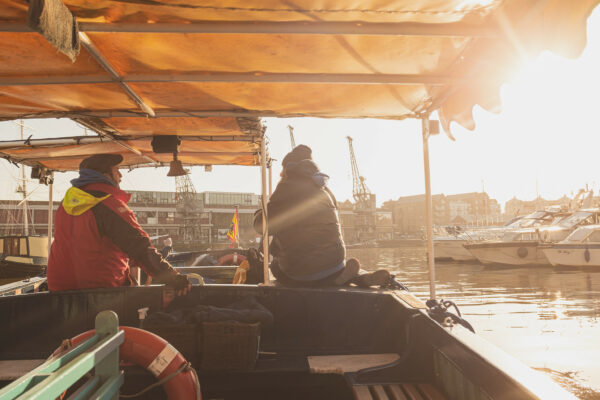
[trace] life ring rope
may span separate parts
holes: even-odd
[[[195,370],[191,365],[191,363],[187,362],[180,366],[177,370],[160,380],[152,384],[140,391],[134,394],[119,394],[119,398],[133,398],[138,397],[156,387],[161,386],[165,383],[172,379],[180,373],[186,371],[191,371],[194,375],[197,381],[199,382],[197,374]],[[201,400],[200,389],[196,390],[196,399]]]

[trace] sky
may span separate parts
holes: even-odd
[[[443,133],[430,137],[431,192],[449,194],[485,191],[502,204],[514,197],[524,200],[533,200],[538,194],[548,200],[575,193],[586,184],[598,194],[600,187],[600,129],[598,125],[600,110],[600,6],[588,18],[588,44],[582,55],[574,61],[546,52],[525,64],[512,81],[505,84],[501,91],[503,107],[499,114],[492,114],[476,106],[474,110],[476,129],[471,132],[454,123],[451,128],[456,141],[452,141]],[[313,148],[313,158],[323,172],[330,176],[329,186],[340,201],[352,198],[352,181],[347,136],[352,137],[359,170],[371,192],[376,194],[378,205],[389,199],[424,193],[423,153],[420,122],[415,120],[394,121],[369,119],[352,120],[303,118],[285,119],[266,118],[269,151],[274,160],[273,187],[277,184],[282,159],[291,148],[287,125],[294,126],[295,144],[305,144]],[[192,180],[197,191],[223,191],[260,193],[260,167],[213,166],[212,172],[205,172],[203,167],[192,167]],[[175,191],[175,180],[166,176],[167,169],[142,169],[123,173],[122,188],[126,190],[146,190]],[[25,136],[36,138],[81,135],[84,129],[68,120],[26,120]],[[0,160],[0,199],[17,199],[20,195],[15,193],[21,173],[16,166]],[[54,187],[54,199],[62,197],[76,173],[57,173]],[[0,123],[0,139],[11,140],[20,138],[20,126],[14,121]],[[48,199],[48,189],[31,180],[27,185],[33,200]]]

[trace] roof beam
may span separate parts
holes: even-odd
[[[133,147],[126,143],[125,143],[114,135],[110,133],[105,132],[101,130],[93,124],[92,124],[85,120],[77,120],[78,123],[87,127],[91,129],[97,133],[102,137],[113,141],[125,149],[137,155],[142,157],[156,166],[158,165],[156,160],[144,154],[139,150]]]
[[[117,140],[111,137],[91,136],[78,136],[74,137],[50,138],[22,140],[0,141],[0,150],[5,149],[36,148],[45,148],[58,146],[79,145],[92,144],[104,142],[112,142]],[[217,142],[224,141],[251,142],[255,140],[255,137],[249,136],[226,136],[196,135],[194,136],[178,136],[183,141],[213,141]],[[143,140],[148,139],[154,135],[136,136],[121,137],[122,140],[130,141]]]
[[[278,117],[282,118],[303,117],[319,117],[312,113],[307,113],[279,112],[271,110],[247,110],[240,109],[236,110],[199,110],[177,111],[164,111],[155,113],[157,118],[170,118],[193,117],[199,118],[214,117]],[[146,115],[135,111],[95,111],[75,110],[73,111],[51,111],[36,113],[6,116],[0,116],[0,121],[19,119],[62,118],[67,118],[76,119],[80,123],[80,119],[91,118],[124,118],[141,117],[146,118]],[[418,115],[411,113],[412,114],[382,115],[377,118],[396,119],[417,118]],[[365,118],[360,115],[336,115],[336,117],[343,118]],[[331,117],[330,113],[321,116],[324,117]]]
[[[9,155],[9,158],[17,162],[40,162],[58,160],[64,160],[84,158],[90,155],[84,154],[77,154],[75,155],[62,156],[46,157],[21,157],[14,155]],[[181,152],[177,152],[178,156],[186,156],[190,157],[199,156],[248,156],[257,155],[259,152],[188,152],[185,151]],[[169,162],[153,161],[156,165],[154,166],[159,166],[164,163],[168,163]],[[122,167],[127,167],[126,163]]]
[[[112,78],[105,76],[84,75],[80,76],[21,77],[0,78],[0,86],[60,85],[65,84],[92,84],[117,82],[130,90],[128,83],[153,83],[186,82],[242,83],[303,83],[310,84],[314,83],[325,84],[385,84],[408,85],[433,85],[440,86],[460,83],[467,78],[438,75],[412,74],[368,74],[364,73],[348,74],[324,73],[278,73],[256,72],[238,73],[216,72],[200,72],[198,73],[168,74],[129,74],[122,77]],[[145,106],[139,106],[142,110],[154,116],[154,111]]]
[[[111,23],[79,22],[79,30],[83,32],[132,33],[182,33],[227,34],[296,34],[319,35],[362,35],[385,36],[430,36],[453,37],[500,37],[500,32],[495,26],[458,23],[446,23],[378,22],[372,22],[296,21],[274,22],[264,21],[200,21],[192,23]],[[0,27],[0,32],[31,32],[30,28],[20,23],[2,23]]]
[[[5,149],[9,148],[13,149],[24,148],[31,148],[50,147],[68,145],[76,145],[91,144],[111,141],[111,139],[105,139],[101,137],[91,136],[77,136],[79,137],[61,138],[33,139],[25,140],[0,141],[0,149]]]
[[[86,49],[95,59],[111,76],[116,82],[118,82],[127,94],[140,108],[144,112],[153,117],[155,114],[151,107],[146,104],[143,100],[127,83],[123,82],[121,77],[118,73],[92,42],[86,34],[82,32],[79,32],[79,37],[82,44]]]

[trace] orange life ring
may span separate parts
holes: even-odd
[[[119,329],[125,332],[125,339],[119,350],[121,361],[132,363],[144,367],[159,380],[165,378],[179,369],[187,362],[183,355],[162,338],[148,331],[132,327],[120,326]],[[183,370],[162,385],[168,399],[201,399],[200,385],[193,370]],[[94,334],[94,329],[71,338],[71,344],[76,345]]]
[[[231,265],[239,265],[243,262],[242,261],[246,260],[246,257],[240,254],[236,253],[230,253],[223,256],[218,259],[218,266]]]

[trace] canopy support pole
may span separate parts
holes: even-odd
[[[54,174],[52,171],[50,174],[50,179],[48,185],[49,192],[48,205],[48,259],[50,258],[50,254],[53,235],[53,184]]]
[[[270,159],[268,166],[268,186],[269,200],[272,194],[272,162]]]
[[[427,240],[427,248],[430,295],[430,299],[435,300],[436,296],[435,291],[435,263],[433,241],[433,230],[432,226],[433,222],[432,207],[432,200],[430,180],[429,150],[428,141],[430,133],[429,132],[429,115],[428,113],[421,116],[422,128],[423,152],[425,184],[425,200],[426,218]]]
[[[263,235],[262,239],[263,251],[263,257],[264,259],[263,264],[264,284],[268,285],[270,284],[269,269],[269,245],[267,199],[267,183],[266,150],[266,139],[263,134],[261,141],[261,168],[262,210]]]

